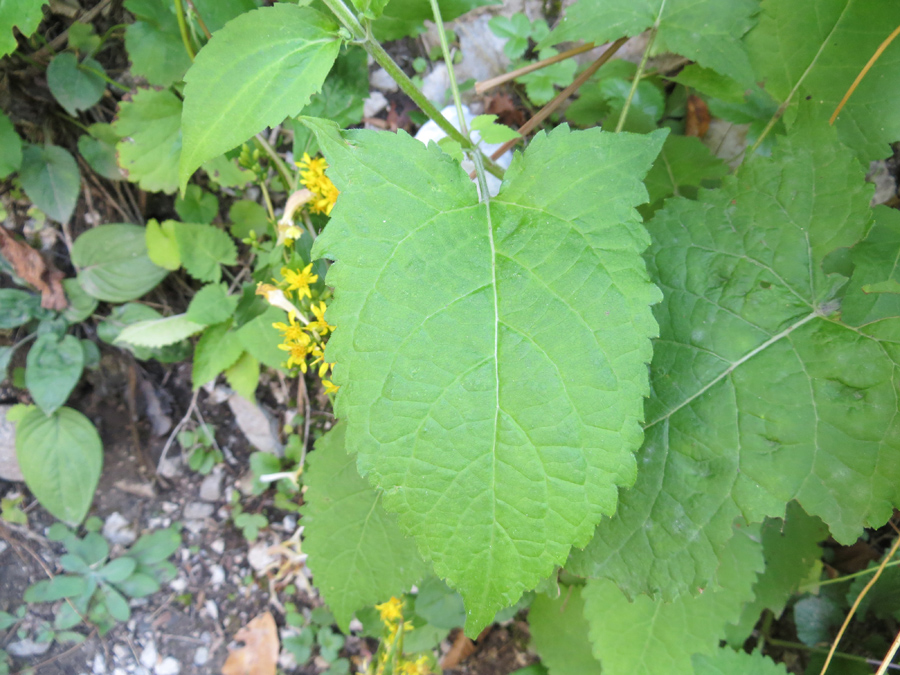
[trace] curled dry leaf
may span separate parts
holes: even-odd
[[[222,675],[275,675],[280,646],[276,623],[271,613],[266,612],[254,618],[235,635],[235,640],[245,643],[243,647],[231,651],[221,671]]]
[[[14,239],[10,233],[0,226],[0,252],[12,265],[17,275],[36,288],[41,292],[41,306],[46,309],[61,311],[69,307],[61,281],[65,277],[64,273],[57,269],[38,252],[29,246]]]
[[[687,101],[686,108],[685,135],[700,138],[705,137],[710,125],[711,116],[706,102],[698,96],[690,95]]]
[[[440,663],[441,669],[451,669],[456,667],[464,660],[474,653],[476,649],[473,641],[466,636],[463,630],[457,630],[456,635],[448,652],[445,654]]]

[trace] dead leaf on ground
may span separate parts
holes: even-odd
[[[525,112],[517,108],[511,96],[505,93],[500,93],[493,96],[488,97],[485,102],[485,114],[493,114],[497,115],[501,123],[516,129],[522,126],[526,120]]]
[[[222,675],[275,675],[280,647],[276,623],[271,613],[265,612],[252,619],[248,624],[239,630],[235,636],[235,640],[243,642],[245,646],[231,651],[221,671]]]
[[[441,660],[440,665],[442,669],[452,669],[475,652],[475,646],[471,639],[466,636],[463,630],[459,629],[454,639],[451,647]]]
[[[708,131],[711,119],[710,113],[706,102],[702,99],[694,95],[690,95],[687,100],[686,108],[685,135],[699,138],[703,138]]]
[[[0,251],[13,267],[17,275],[36,288],[41,292],[41,306],[46,309],[61,311],[69,307],[61,281],[65,277],[64,273],[57,269],[38,252],[26,244],[19,242],[4,228],[0,227]]]

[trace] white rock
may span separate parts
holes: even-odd
[[[193,660],[194,665],[200,666],[205,665],[209,658],[209,651],[207,647],[199,647],[195,653]]]
[[[157,470],[159,474],[168,479],[173,479],[181,473],[180,468],[181,470],[182,462],[177,458],[169,458],[167,457],[159,463]]]
[[[8,546],[5,542],[1,541],[0,542],[0,554],[1,554],[7,550]]]
[[[364,102],[364,117],[373,117],[387,107],[388,101],[386,97],[379,91],[373,90]]]
[[[297,518],[292,515],[286,515],[282,522],[282,527],[286,533],[293,533],[296,528],[297,524]]]
[[[204,607],[210,618],[217,621],[219,617],[219,610],[217,604],[211,599],[207,599],[204,604]]]
[[[155,643],[151,641],[143,649],[140,656],[140,664],[146,668],[151,669],[156,666],[158,659],[158,654]]]
[[[358,632],[362,631],[364,627],[362,622],[355,618],[350,621],[349,627],[350,632]]]
[[[118,512],[114,512],[109,515],[104,523],[102,530],[102,534],[110,543],[124,546],[128,546],[134,542],[137,538],[134,529],[129,527],[129,522]]]
[[[200,485],[199,496],[202,501],[207,502],[218,502],[221,498],[221,488],[224,475],[220,470],[216,469],[204,478]]]
[[[181,577],[174,579],[169,583],[169,587],[176,593],[183,593],[186,589],[188,585],[187,580]]]
[[[154,675],[178,675],[180,672],[180,665],[176,659],[172,657],[167,657],[158,664],[154,670]]]
[[[92,670],[95,675],[105,675],[107,669],[105,660],[102,654],[98,652],[94,656],[92,666]]]
[[[124,661],[128,659],[131,653],[129,649],[125,645],[121,644],[115,644],[113,647],[113,653],[115,657],[118,661]]]
[[[249,549],[247,556],[250,566],[257,571],[262,571],[277,560],[277,556],[271,555],[268,551],[269,545],[262,543],[258,543]]]
[[[24,658],[42,655],[48,651],[51,645],[51,642],[43,643],[38,643],[28,638],[10,644],[6,649],[9,654],[18,658]]]
[[[6,419],[6,415],[12,406],[3,404],[0,408],[0,479],[11,481],[23,481],[24,479],[17,460],[15,450],[15,425]]]
[[[218,588],[221,584],[225,582],[226,577],[224,568],[220,565],[214,565],[210,567],[210,575],[209,584],[214,588]]]
[[[433,70],[424,77],[421,91],[431,102],[437,106],[443,106],[447,99],[447,94],[450,84],[448,69],[445,63],[441,62],[434,65]]]
[[[215,509],[211,504],[200,502],[191,502],[186,505],[183,512],[183,517],[187,520],[201,520],[212,516]]]
[[[228,398],[228,404],[235,417],[235,422],[250,444],[260,451],[272,453],[281,456],[283,452],[283,447],[278,438],[279,424],[270,414],[255,404],[248,401],[236,393]]]
[[[392,77],[388,74],[386,70],[382,68],[379,68],[371,73],[369,80],[372,87],[388,92],[397,92],[399,87]]]
[[[219,555],[223,555],[225,548],[225,543],[223,539],[217,539],[209,545],[210,550]]]

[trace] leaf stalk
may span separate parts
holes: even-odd
[[[196,54],[191,43],[184,11],[183,0],[175,0],[176,17],[178,24],[181,37],[187,53],[191,61],[194,61]]]

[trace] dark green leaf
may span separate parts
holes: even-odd
[[[164,0],[125,0],[124,7],[133,14],[137,20],[126,28],[125,37],[125,45],[132,64],[132,72],[136,75],[145,77],[151,85],[166,87],[182,79],[191,63],[181,39],[173,4]]]
[[[106,88],[106,83],[103,77],[106,73],[100,63],[89,57],[79,63],[77,56],[72,52],[63,52],[54,57],[47,69],[47,82],[52,94],[64,109],[72,116],[76,116],[79,111],[87,110],[99,102]]]
[[[137,563],[132,557],[121,557],[111,561],[101,568],[97,572],[100,577],[107,582],[116,583],[123,581],[132,575],[135,570]]]
[[[0,9],[0,57],[10,54],[16,49],[17,45],[13,28],[16,27],[24,36],[29,37],[37,28],[43,17],[42,7],[46,4],[46,0],[4,0]]]
[[[843,621],[846,610],[828,596],[807,595],[794,604],[793,612],[797,635],[800,641],[809,646],[814,646],[831,640],[831,628],[837,626]]]
[[[465,608],[461,596],[446,585],[443,581],[436,577],[430,576],[419,585],[419,591],[416,597],[415,612],[433,626],[445,629],[451,629],[464,626],[465,618]]]
[[[131,615],[130,609],[126,600],[119,591],[106,584],[101,587],[107,609],[111,617],[121,622],[127,621]]]
[[[194,354],[192,376],[193,387],[196,389],[214,379],[238,360],[243,352],[243,348],[237,336],[237,332],[231,330],[231,320],[207,329],[197,343]]]
[[[4,112],[0,111],[0,179],[5,178],[12,173],[19,170],[22,163],[22,142],[13,125],[9,118]]]
[[[98,305],[98,300],[85,292],[77,278],[66,278],[62,282],[69,305],[66,310],[63,311],[62,315],[69,323],[78,323],[84,320],[93,314]]]
[[[0,329],[6,329],[15,328],[24,324],[39,314],[40,310],[40,296],[23,290],[6,288],[0,290]]]
[[[51,579],[40,581],[29,587],[25,592],[23,598],[27,602],[31,603],[46,602],[51,602],[81,594],[85,588],[85,579],[79,576],[60,575]]]
[[[186,188],[184,196],[177,196],[175,202],[175,209],[180,218],[186,222],[210,224],[218,213],[219,205],[218,199],[214,194],[206,192],[196,185],[190,185]]]
[[[76,161],[68,151],[61,147],[50,145],[43,146],[26,145],[19,177],[23,188],[34,205],[54,220],[63,223],[68,222],[74,210],[80,190],[80,176]]]
[[[241,200],[233,203],[229,211],[229,220],[233,223],[228,230],[235,238],[243,239],[249,236],[251,231],[255,231],[259,238],[268,230],[268,218],[265,208],[255,202],[248,200]]]
[[[191,321],[206,325],[213,325],[221,323],[231,318],[237,306],[238,296],[228,295],[228,287],[223,283],[212,283],[206,285],[195,294],[188,307],[186,318]]]
[[[67,335],[60,341],[56,335],[45,334],[39,336],[29,351],[26,360],[26,369],[25,374],[26,384],[35,403],[43,410],[46,415],[50,415],[64,404],[80,378],[84,365],[84,352],[78,339],[72,335]]]
[[[99,175],[110,180],[121,180],[125,177],[118,164],[116,146],[120,139],[110,124],[96,123],[88,127],[89,134],[81,134],[78,139],[78,150],[93,170]]]
[[[265,312],[244,324],[237,332],[239,341],[245,350],[266,366],[277,369],[281,369],[286,359],[284,351],[277,349],[281,341],[281,334],[271,324],[284,321],[284,311],[274,307],[269,307]]]
[[[116,583],[116,587],[123,593],[128,596],[134,598],[145,597],[153,594],[160,590],[160,583],[150,575],[138,572],[120,582]]]
[[[549,670],[549,675],[600,675],[601,671],[600,662],[594,658],[588,636],[589,626],[584,617],[584,602],[581,595],[581,586],[559,586],[559,597],[551,598],[542,594],[537,594],[528,615],[533,646],[541,657],[541,661]]]
[[[177,223],[172,224],[182,264],[189,274],[200,281],[217,282],[221,279],[221,265],[231,265],[237,263],[237,249],[231,237],[224,231],[212,225]]]
[[[120,164],[129,181],[138,183],[143,190],[174,193],[178,185],[178,169],[182,148],[182,101],[169,90],[160,91],[140,89],[130,99],[126,98],[120,104],[118,116],[113,125],[115,131],[123,140],[116,145]]]
[[[373,31],[376,38],[381,41],[395,40],[408,36],[413,37],[425,31],[424,21],[433,19],[433,14],[429,0],[391,0],[386,7],[381,17],[373,23]],[[500,0],[438,0],[444,22],[450,21],[478,7],[501,4]]]
[[[136,560],[142,565],[151,565],[165,560],[177,550],[181,543],[181,537],[175,529],[167,528],[143,536],[129,549],[128,556]]]

